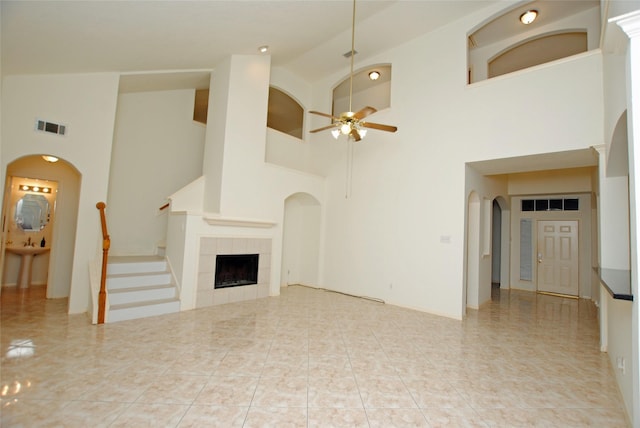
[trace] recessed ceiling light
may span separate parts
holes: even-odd
[[[536,10],[529,10],[525,12],[520,16],[520,20],[523,24],[528,25],[535,21],[536,17],[537,19],[538,11]]]
[[[269,51],[269,47],[266,45],[259,47],[258,50],[260,53],[267,53]]]
[[[380,76],[380,72],[376,71],[371,71],[368,75],[370,79],[370,80],[374,81],[378,79]]]

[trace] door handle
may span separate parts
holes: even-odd
[[[542,263],[542,253],[537,253],[537,259],[538,263]]]

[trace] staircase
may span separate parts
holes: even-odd
[[[161,256],[111,256],[108,260],[106,284],[109,305],[106,319],[108,323],[178,312],[180,308],[179,292],[173,281],[172,275],[165,258]]]

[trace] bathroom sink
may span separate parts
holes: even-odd
[[[49,247],[18,246],[12,246],[10,247],[6,247],[6,251],[16,254],[21,255],[20,271],[18,281],[18,286],[22,289],[31,287],[31,273],[33,258],[37,255],[50,251]]]
[[[51,249],[48,247],[41,247],[21,246],[23,247],[17,246],[13,246],[9,247],[6,247],[6,250],[12,253],[22,255],[35,255],[47,252]]]

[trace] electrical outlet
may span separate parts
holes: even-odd
[[[626,362],[624,357],[617,357],[616,361],[617,363],[617,367],[624,375],[626,372]]]

